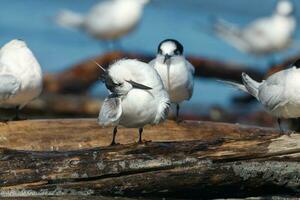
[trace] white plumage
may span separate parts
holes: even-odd
[[[18,110],[22,108],[28,103],[35,98],[39,96],[42,90],[42,73],[41,68],[38,62],[33,54],[24,41],[18,40],[12,40],[3,46],[0,51],[0,107],[5,108],[16,108],[18,112]]]
[[[261,82],[257,82],[244,73],[242,75],[243,84],[234,83],[225,81],[225,82],[238,88],[250,94],[256,98],[266,109],[270,113],[275,117],[279,119],[283,118],[287,119],[292,118],[296,118],[300,117],[300,61],[297,61],[292,68],[291,68],[275,73],[266,79]]]
[[[177,41],[172,39],[168,39],[161,42],[158,48],[158,53],[155,59],[148,63],[155,68],[160,76],[163,82],[164,86],[168,93],[170,98],[170,102],[177,104],[177,117],[178,119],[179,104],[185,100],[189,100],[192,96],[193,92],[194,82],[193,78],[195,70],[193,66],[189,63],[182,54],[183,52],[183,46]]]
[[[99,3],[92,7],[90,11],[86,15],[82,15],[71,11],[65,10],[60,12],[56,18],[57,23],[64,27],[81,29],[97,39],[106,40],[114,40],[119,38],[125,35],[133,30],[140,20],[143,12],[143,9],[148,0],[107,0]]]
[[[289,47],[292,43],[293,36],[296,29],[296,20],[293,14],[294,9],[292,3],[288,0],[279,0],[275,10],[274,14],[269,17],[261,18],[254,21],[245,27],[244,28],[240,28],[235,25],[230,23],[223,20],[219,20],[217,24],[215,24],[215,30],[217,34],[224,40],[239,50],[248,53],[256,55],[262,55],[269,54],[280,51]]]
[[[142,128],[148,124],[157,124],[164,120],[167,116],[169,105],[169,97],[163,86],[161,79],[155,70],[146,63],[141,62],[137,60],[125,59],[112,64],[105,73],[104,77],[106,86],[109,90],[111,94],[105,100],[102,106],[99,116],[98,121],[101,126],[116,126],[120,125],[125,127],[134,128],[140,128],[140,136],[139,143],[141,140]],[[114,145],[114,138],[112,143]],[[115,132],[116,134],[116,127]]]

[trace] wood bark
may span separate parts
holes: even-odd
[[[94,119],[82,119],[80,120],[47,120],[12,122],[0,125],[0,196],[34,196],[38,195],[49,196],[79,195],[135,197],[148,197],[199,198],[240,197],[268,195],[287,195],[300,196],[300,135],[294,134],[289,136],[280,134],[277,130],[264,128],[220,123],[190,121],[177,124],[170,121],[158,126],[146,126],[144,139],[153,141],[140,145],[135,143],[138,135],[137,130],[121,128],[117,136],[117,140],[121,145],[107,147],[111,139],[111,128],[100,128]]]

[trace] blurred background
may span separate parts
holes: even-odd
[[[228,0],[224,1],[218,0],[152,0],[145,8],[140,22],[134,31],[123,37],[120,42],[123,52],[136,53],[141,55],[154,56],[159,42],[167,38],[175,38],[185,46],[185,54],[226,63],[234,63],[247,66],[265,75],[270,68],[270,60],[278,64],[291,57],[300,55],[300,48],[290,48],[272,55],[257,57],[241,52],[213,34],[213,24],[216,18],[224,19],[242,27],[258,18],[271,15],[278,0]],[[0,25],[0,44],[2,45],[14,38],[24,39],[36,56],[40,63],[45,74],[58,74],[85,60],[91,59],[106,53],[107,49],[98,41],[82,31],[66,29],[55,23],[55,17],[63,8],[86,14],[90,8],[102,1],[96,0],[28,0],[24,1],[16,0],[1,0]],[[218,77],[213,78],[197,77],[192,100],[183,103],[181,112],[189,119],[199,119],[236,122],[268,126],[272,126],[275,122],[272,118],[263,111],[261,106],[254,101],[250,100],[243,104],[232,101],[233,97],[244,96],[243,93],[217,82]],[[98,81],[87,92],[88,96],[94,99],[102,99],[108,94],[102,83]],[[99,110],[95,110],[94,112],[80,115],[78,111],[74,113],[66,112],[66,116],[73,117],[80,117],[85,116],[96,117]],[[295,7],[295,18],[300,20],[299,12],[300,0],[291,0]],[[300,41],[300,32],[297,27],[294,37],[294,41]],[[30,114],[30,110],[41,106],[41,101],[34,105],[25,113]]]

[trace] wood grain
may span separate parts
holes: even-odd
[[[136,144],[138,130],[121,128],[116,140],[122,144],[113,147],[107,146],[111,139],[111,128],[100,128],[94,119],[62,120],[40,120],[13,122],[0,125],[0,170],[0,196],[66,196],[70,195],[115,196],[135,198],[142,197],[160,198],[164,197],[179,198],[214,198],[280,195],[288,195],[298,196],[300,192],[300,165],[299,161],[300,151],[300,136],[296,134],[288,136],[279,134],[278,130],[263,128],[221,123],[189,121],[178,124],[170,121],[158,126],[149,126],[145,128],[145,139],[153,141],[140,145]]]

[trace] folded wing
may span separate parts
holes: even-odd
[[[3,75],[0,75],[0,101],[2,101],[6,100],[15,95],[20,88],[21,85],[19,80],[15,77],[11,75],[7,74]]]
[[[113,126],[118,124],[120,118],[122,113],[121,100],[119,97],[109,97],[105,99],[101,108],[98,119],[98,123],[102,126],[109,126],[109,125]]]

